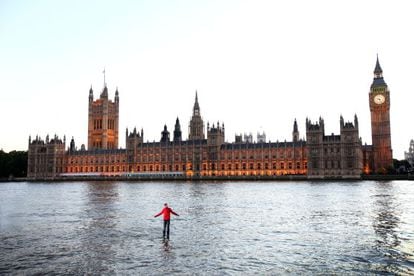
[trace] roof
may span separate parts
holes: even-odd
[[[69,154],[72,155],[95,155],[114,154],[124,154],[126,153],[126,149],[95,149],[91,150],[84,150],[70,151]]]
[[[289,148],[296,147],[302,147],[306,145],[306,141],[301,140],[297,142],[283,142],[255,143],[226,143],[221,146],[222,151],[223,150],[242,149],[253,149],[272,148],[276,148],[291,147]]]
[[[383,77],[379,77],[381,78],[374,78],[373,82],[371,86],[371,88],[377,86],[387,86],[387,85],[384,80]]]
[[[377,56],[376,65],[374,71],[375,74],[381,74],[383,72],[379,62],[378,54]]]

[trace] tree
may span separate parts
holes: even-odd
[[[19,177],[25,177],[27,174],[27,151],[13,151],[6,153],[2,150],[0,150],[0,178]]]

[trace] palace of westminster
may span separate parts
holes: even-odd
[[[119,93],[116,89],[113,102],[108,96],[108,90],[105,84],[98,100],[94,98],[92,87],[89,92],[88,129],[88,137],[87,150],[84,145],[78,150],[72,137],[67,149],[65,138],[61,139],[56,136],[51,139],[47,136],[44,141],[39,136],[32,140],[29,136],[28,163],[28,179],[56,179],[68,177],[130,177],[134,178],[149,177],[201,179],[210,178],[276,178],[286,175],[295,175],[310,178],[360,178],[362,174],[384,174],[393,166],[392,156],[390,122],[390,92],[383,78],[382,70],[377,57],[373,80],[369,94],[369,103],[371,119],[372,145],[363,145],[359,133],[358,119],[356,114],[352,122],[346,122],[340,117],[340,135],[325,135],[324,119],[320,118],[316,123],[306,119],[306,141],[299,138],[299,133],[296,121],[294,121],[291,142],[266,142],[265,138],[253,143],[251,137],[235,136],[235,142],[229,143],[225,142],[225,131],[224,124],[205,125],[201,116],[197,93],[190,122],[188,139],[183,139],[178,117],[171,137],[165,125],[159,142],[144,142],[144,131],[126,130],[126,149],[118,148],[119,136]]]

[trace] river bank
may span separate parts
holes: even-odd
[[[155,175],[135,176],[82,176],[58,177],[52,178],[42,178],[32,179],[24,177],[16,178],[6,178],[0,179],[0,182],[35,182],[54,181],[58,182],[67,181],[355,181],[364,180],[379,181],[414,180],[414,175],[410,174],[404,175],[363,175],[359,178],[335,177],[320,177],[322,178],[314,177],[310,178],[304,175],[292,175],[270,176],[192,176],[194,177],[178,176]]]

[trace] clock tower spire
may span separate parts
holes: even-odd
[[[369,101],[371,117],[372,146],[373,148],[373,160],[372,168],[375,173],[387,173],[387,171],[393,167],[390,124],[390,92],[386,83],[385,82],[382,74],[383,72],[379,62],[378,55],[374,72],[374,77],[373,82],[370,88],[369,97]]]

